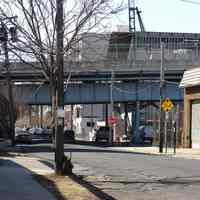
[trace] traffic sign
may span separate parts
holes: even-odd
[[[167,98],[167,99],[163,101],[162,106],[163,110],[166,112],[167,112],[171,111],[174,106],[171,100]]]
[[[110,125],[112,125],[117,124],[118,120],[117,117],[113,116],[112,116],[110,117],[109,117],[108,121]]]

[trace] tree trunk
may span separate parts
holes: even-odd
[[[63,74],[63,55],[64,51],[63,46],[63,36],[64,38],[63,31],[64,27],[63,26],[64,21],[63,16],[63,0],[56,0],[56,6],[57,10],[56,17],[56,29],[57,39],[56,62],[58,70],[57,77],[57,96],[58,110],[62,111],[64,108],[64,93]],[[55,167],[56,173],[60,175],[63,174],[63,170],[64,152],[63,133],[64,123],[64,119],[61,117],[57,116],[57,120],[56,121],[57,125],[55,137],[56,148],[55,149]]]

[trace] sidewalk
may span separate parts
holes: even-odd
[[[189,159],[200,159],[200,149],[180,148],[178,148],[177,147],[176,152],[174,155],[174,150],[173,148],[169,148],[167,149],[167,153],[165,152],[165,148],[163,148],[163,153],[159,153],[159,147],[149,147],[145,146],[147,147],[108,147],[108,149],[115,151],[121,151],[133,153],[144,154],[150,155],[165,156],[167,155],[168,156],[184,158]]]
[[[48,200],[83,200],[90,199],[94,200],[107,199],[111,199],[108,194],[98,190],[99,189],[81,180],[78,176],[74,175],[70,176],[59,176],[55,175],[54,170],[54,165],[50,161],[40,158],[28,156],[20,153],[20,149],[10,147],[9,142],[5,141],[0,141],[0,195],[2,200]],[[80,166],[76,165],[74,171],[79,170]]]
[[[27,169],[27,164],[35,165],[37,163],[30,159],[29,158],[28,162],[26,157],[26,162],[24,159],[24,167],[23,165],[22,158],[14,157],[0,157],[0,189],[1,199],[6,200],[14,200],[18,199],[23,200],[38,200],[42,199],[55,200],[55,199],[52,194],[50,194],[47,190],[34,180],[32,174],[33,173],[28,167]],[[44,169],[43,165],[42,168],[41,169],[49,172],[49,169]],[[34,169],[38,170],[37,169],[42,166],[37,165],[39,166]]]
[[[14,200],[18,199],[23,200],[38,200],[42,199],[55,200],[52,194],[50,193],[43,187],[37,182],[33,179],[33,173],[50,173],[53,171],[44,165],[41,164],[32,158],[26,158],[21,156],[17,156],[19,149],[17,148],[12,148],[9,141],[0,139],[0,144],[0,189],[1,199],[6,200]],[[10,153],[9,151],[14,152],[16,153]]]

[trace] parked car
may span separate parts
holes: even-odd
[[[142,139],[142,142],[145,144],[151,144],[153,143],[154,131],[153,127],[149,125],[145,125],[147,126],[141,126],[139,130],[140,130],[140,134]]]
[[[73,130],[69,129],[65,129],[64,132],[64,142],[74,142],[75,140],[75,134]]]
[[[153,142],[154,130],[152,126],[148,125],[147,126],[146,125],[144,129],[144,133],[143,142],[146,144],[152,144]]]
[[[52,136],[50,131],[46,129],[40,128],[33,128],[29,129],[29,131],[30,135],[31,133],[32,139],[34,142],[39,141],[39,142],[44,141],[49,141],[51,140],[51,136]]]
[[[110,127],[108,126],[100,126],[96,131],[96,137],[95,142],[97,142],[104,141],[109,142],[110,131]]]
[[[36,134],[34,135],[38,134],[42,134],[43,133],[43,129],[41,128],[30,128],[29,131],[32,135]]]
[[[25,129],[20,128],[16,127],[15,130],[15,142],[18,143],[32,143],[32,137],[30,133]]]

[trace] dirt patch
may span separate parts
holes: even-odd
[[[38,175],[33,175],[36,180],[44,187],[50,192],[53,194],[56,199],[61,200],[99,200],[99,198],[95,196],[95,195],[79,184],[73,181],[70,177],[64,176],[58,176],[54,174],[49,174],[51,175],[44,175],[46,176]]]

